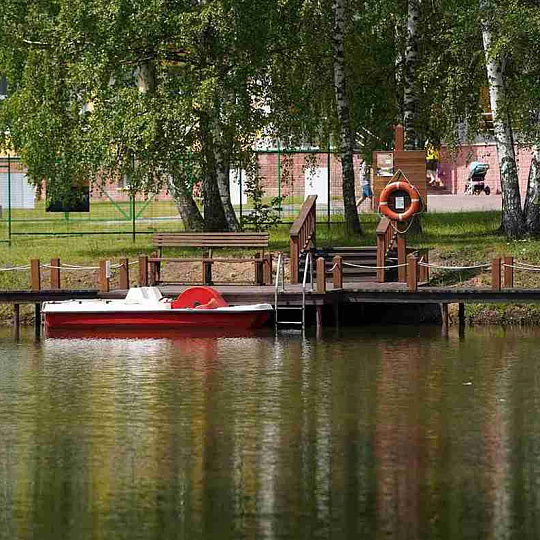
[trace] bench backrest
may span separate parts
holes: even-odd
[[[153,236],[153,244],[157,247],[233,247],[245,247],[264,248],[268,247],[269,241],[269,236],[268,232],[254,233],[237,233],[233,232],[213,233],[187,233],[155,233]]]

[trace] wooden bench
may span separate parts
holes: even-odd
[[[272,284],[272,266],[270,253],[265,253],[269,245],[269,234],[265,232],[260,233],[254,232],[245,233],[225,232],[201,233],[180,232],[182,233],[154,233],[153,238],[153,244],[159,251],[148,259],[148,274],[147,279],[150,284],[164,283],[161,279],[161,262],[202,262],[202,282],[209,285],[213,283],[212,278],[212,265],[217,262],[229,263],[234,262],[253,262],[255,266],[255,283],[260,284]],[[163,258],[163,250],[170,247],[195,248],[202,248],[206,251],[202,258]],[[229,257],[223,258],[212,257],[214,248],[222,248],[237,249],[252,248],[261,250],[252,258]]]

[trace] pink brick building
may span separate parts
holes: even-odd
[[[461,147],[457,156],[452,157],[447,149],[443,147],[441,158],[441,179],[446,189],[452,193],[463,193],[469,172],[468,168],[468,164],[473,161],[477,161],[487,163],[490,167],[486,177],[486,182],[490,187],[493,193],[500,192],[500,177],[495,143],[478,143],[480,144],[464,145]],[[522,195],[526,192],[529,170],[532,158],[532,153],[530,149],[516,147],[516,154],[520,188]]]

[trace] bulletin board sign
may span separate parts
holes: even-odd
[[[383,177],[392,177],[394,174],[394,161],[392,152],[376,152],[376,176]]]

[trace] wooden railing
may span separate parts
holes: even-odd
[[[397,224],[393,226],[389,218],[383,217],[379,223],[376,230],[377,242],[377,281],[382,284],[385,280],[385,263],[387,255],[392,248],[397,247],[398,261],[398,281],[403,283],[407,282],[407,269],[406,262],[407,252],[405,235],[397,231]]]
[[[306,198],[298,216],[291,227],[289,234],[290,258],[290,269],[291,283],[298,283],[299,277],[299,267],[300,257],[303,252],[315,246],[316,226],[316,203],[317,195],[311,195]]]

